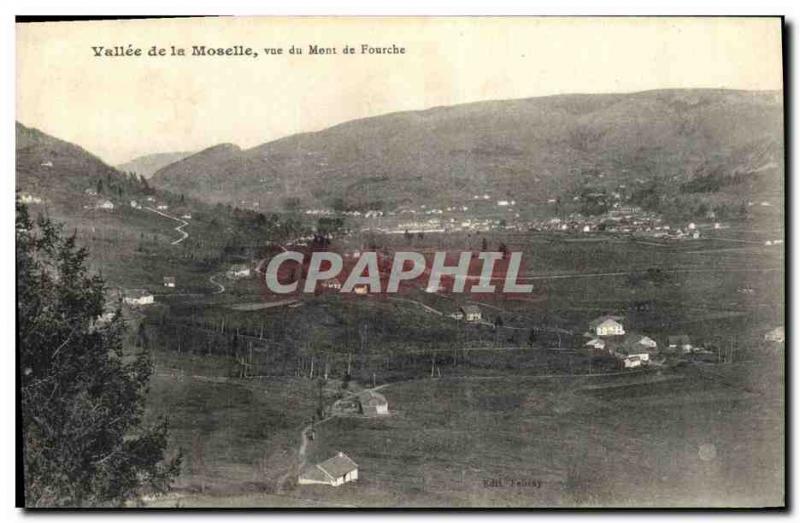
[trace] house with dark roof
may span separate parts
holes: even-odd
[[[301,473],[298,478],[298,484],[303,485],[312,485],[317,484],[321,485],[338,486],[348,482],[352,482],[358,480],[358,466],[355,462],[342,452],[338,452],[337,455],[316,465],[307,466]]]
[[[620,343],[612,345],[609,352],[616,357],[624,368],[630,368],[639,367],[648,364],[650,361],[651,354],[655,352],[656,348],[655,342],[651,339],[645,336],[637,335],[629,335]]]

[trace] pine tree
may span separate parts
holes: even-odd
[[[111,322],[97,322],[105,307],[104,283],[99,276],[89,274],[86,263],[87,251],[77,246],[75,236],[64,237],[59,226],[41,216],[34,224],[25,206],[18,202],[16,218],[17,302],[19,360],[19,395],[22,417],[25,501],[27,507],[119,506],[148,494],[165,492],[179,471],[181,457],[165,460],[167,428],[165,419],[150,427],[143,422],[145,394],[152,367],[148,353],[144,350],[124,351],[122,342],[125,329],[118,307]]]

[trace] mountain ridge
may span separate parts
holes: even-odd
[[[473,103],[391,113],[344,122],[322,130],[292,135],[246,149],[215,146],[160,169],[151,179],[156,185],[218,203],[269,208],[372,208],[391,209],[410,204],[444,205],[461,201],[473,194],[490,194],[492,198],[515,198],[536,206],[550,199],[571,197],[592,186],[606,191],[622,186],[654,180],[668,190],[719,169],[726,177],[773,163],[783,172],[782,97],[779,91],[690,90],[652,90],[627,94],[576,94]]]

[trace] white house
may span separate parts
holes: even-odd
[[[124,291],[123,302],[128,305],[137,306],[147,305],[155,303],[153,294],[143,290],[128,290]]]
[[[157,206],[157,210],[167,210],[169,208],[168,205],[164,204],[161,204]]]
[[[135,200],[131,200],[130,203],[130,207],[137,209],[141,209],[141,205]]]
[[[113,210],[115,206],[114,205],[110,200],[101,200],[101,201],[97,203],[96,208],[106,210]]]
[[[355,462],[342,452],[338,452],[337,455],[321,463],[309,466],[304,469],[299,476],[298,480],[298,484],[303,485],[314,485],[312,484],[335,486],[340,486],[348,482],[355,482],[358,478],[358,466]]]
[[[464,320],[468,322],[480,322],[482,318],[482,314],[480,308],[474,305],[465,305],[460,308],[460,310],[463,314]]]
[[[625,334],[624,326],[619,322],[617,317],[607,316],[598,318],[590,323],[590,328],[597,337],[610,336],[621,336]]]

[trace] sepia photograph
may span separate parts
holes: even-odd
[[[200,16],[102,19],[16,17],[15,172],[17,504],[24,509],[785,509],[787,505],[787,418],[785,22],[782,17],[528,16]]]

